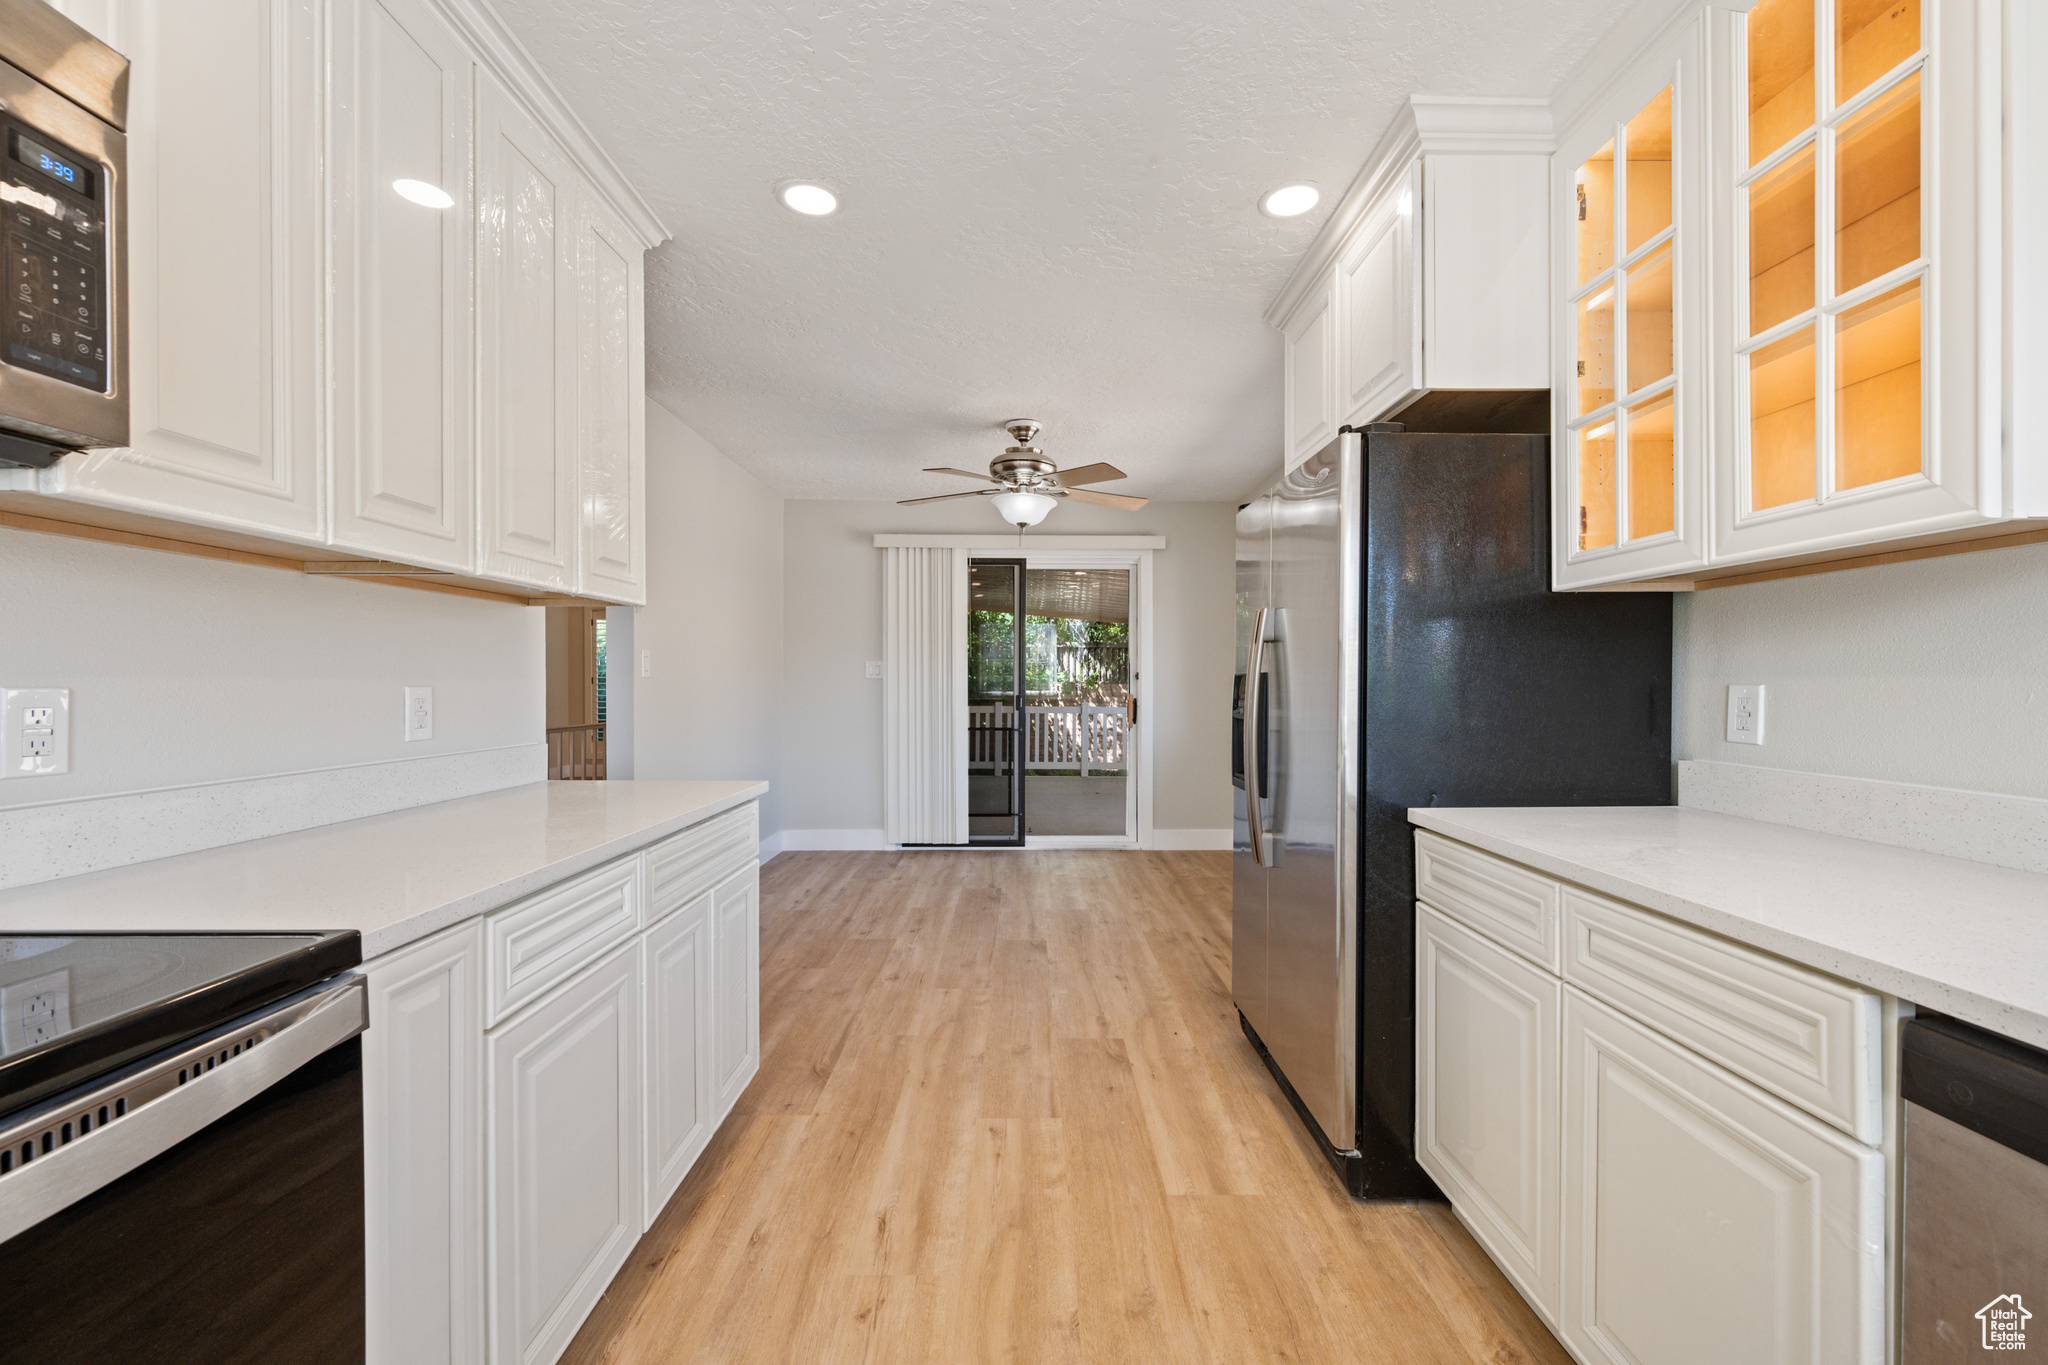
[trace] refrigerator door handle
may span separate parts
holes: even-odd
[[[1252,619],[1244,702],[1245,714],[1242,731],[1248,837],[1255,864],[1266,867],[1265,836],[1262,806],[1263,790],[1260,748],[1264,738],[1259,724],[1267,608],[1256,608]]]

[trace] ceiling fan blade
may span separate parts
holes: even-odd
[[[990,496],[1002,489],[978,490],[904,500],[898,500],[898,505],[911,505],[970,497]]]
[[[1075,485],[1117,480],[1127,477],[1125,473],[1106,463],[1096,463],[1069,471],[1061,471],[1058,476],[1061,483],[1069,488]]]
[[[1083,502],[1129,510],[1137,510],[1147,505],[1147,498],[1113,494],[1084,489],[1067,488],[1063,490],[1064,496]]]
[[[922,472],[935,473],[942,473],[969,478],[991,483],[1000,482],[986,473],[977,473],[949,467],[927,468]]]

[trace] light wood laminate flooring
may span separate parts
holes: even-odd
[[[1241,1033],[1229,994],[1229,862],[1225,853],[991,852],[784,853],[762,869],[762,1071],[566,1353],[565,1362],[788,1362],[965,1365],[976,1362],[1335,1362],[1397,1365],[1569,1365],[1568,1358],[1442,1204],[1355,1204],[1342,1189]]]

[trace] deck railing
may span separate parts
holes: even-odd
[[[606,776],[605,725],[597,724],[548,728],[546,732],[548,748],[548,780],[604,780]]]
[[[1080,704],[1068,706],[1026,706],[1023,734],[1023,767],[1035,770],[1074,771],[1083,776],[1103,770],[1121,770],[1127,768],[1128,712],[1125,705]],[[989,771],[1009,763],[1016,736],[1014,708],[1000,705],[969,706],[969,770]]]

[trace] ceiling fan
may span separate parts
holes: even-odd
[[[903,500],[898,505],[912,505],[966,497],[989,497],[1004,520],[1020,529],[1037,524],[1065,498],[1133,511],[1146,506],[1146,498],[1107,493],[1075,486],[1125,478],[1125,473],[1106,463],[1092,464],[1063,473],[1032,444],[1042,426],[1032,419],[1014,419],[1002,424],[1016,443],[990,462],[988,475],[952,468],[931,468],[923,472],[948,474],[985,481],[994,487],[966,492]]]

